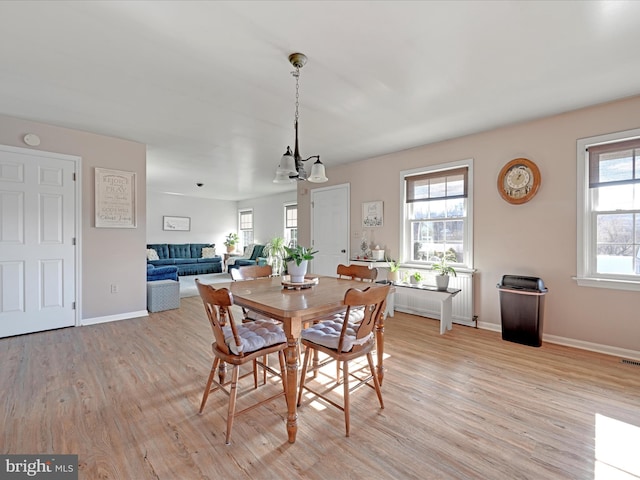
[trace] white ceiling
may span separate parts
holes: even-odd
[[[584,1],[446,1],[287,1],[227,2],[225,1],[0,1],[0,113],[13,116],[137,141],[148,145],[147,190],[232,200],[256,197],[296,188],[272,184],[273,173],[287,145],[293,146],[295,83],[287,56],[297,50],[310,58],[301,73],[300,110],[300,144],[302,156],[320,154],[330,176],[332,166],[628,96],[640,94],[640,2]]]

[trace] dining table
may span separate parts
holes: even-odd
[[[216,288],[228,288],[232,294],[234,304],[260,313],[281,322],[287,338],[286,361],[287,374],[286,378],[287,430],[289,443],[295,443],[298,425],[297,420],[298,359],[299,341],[303,325],[309,324],[345,310],[344,300],[345,294],[349,289],[384,288],[383,284],[361,282],[361,281],[324,276],[314,277],[318,280],[306,288],[293,288],[279,276],[234,282],[227,284],[217,284]],[[381,384],[384,376],[383,356],[384,346],[384,314],[377,321],[375,329],[377,358],[376,373]]]

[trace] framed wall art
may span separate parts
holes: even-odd
[[[383,201],[375,201],[373,202],[367,202],[363,203],[363,227],[383,227]]]
[[[167,216],[163,216],[163,230],[170,231],[190,231],[190,224],[191,220],[190,217]]]
[[[95,167],[95,228],[136,228],[136,173],[123,171],[100,168]]]

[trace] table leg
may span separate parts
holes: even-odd
[[[376,323],[375,331],[376,339],[376,345],[377,365],[376,369],[378,379],[381,386],[383,382],[384,372],[383,360],[384,348],[384,320],[386,315],[383,312]]]
[[[295,322],[285,323],[285,330],[289,330],[287,333],[287,348],[286,352],[287,384],[286,399],[287,407],[287,425],[288,439],[289,443],[295,443],[297,432],[297,401],[298,379],[298,351],[299,345],[298,338],[300,334],[300,321],[297,325],[298,328],[292,328],[292,324],[296,326]]]
[[[452,330],[452,296],[447,296],[447,298],[441,300],[441,309],[440,330],[440,334],[444,334],[446,330]]]

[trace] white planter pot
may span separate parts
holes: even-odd
[[[398,282],[400,277],[399,275],[399,271],[396,271],[392,272],[390,270],[387,276],[387,280],[390,281],[394,282]]]
[[[287,270],[290,277],[290,281],[294,283],[303,283],[307,270],[308,260],[303,260],[298,267],[295,261],[291,261],[287,262]]]
[[[435,277],[437,289],[443,291],[447,290],[449,282],[449,276],[447,275],[436,275]]]

